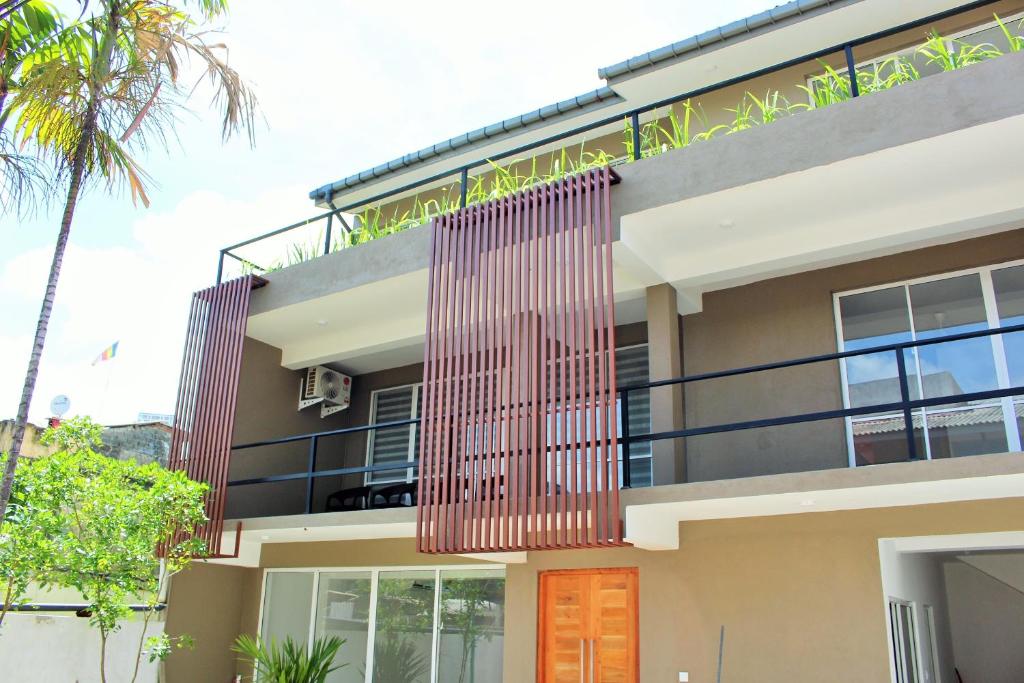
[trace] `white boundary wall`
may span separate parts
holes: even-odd
[[[73,613],[45,614],[8,613],[0,629],[0,679],[28,683],[98,683],[100,641],[98,630],[90,626],[88,619],[77,617]],[[143,622],[140,617],[124,623],[120,631],[112,635],[107,644],[107,679],[109,683],[126,683],[130,681]],[[137,683],[155,683],[158,679],[158,665],[148,663],[144,654]],[[163,631],[163,621],[151,621],[146,635],[157,635]]]

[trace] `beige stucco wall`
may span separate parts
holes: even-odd
[[[688,671],[691,681],[715,681],[720,627],[725,626],[723,681],[854,682],[889,680],[884,604],[879,567],[878,538],[1020,529],[1024,500],[1011,500],[685,523],[681,524],[681,548],[674,552],[647,552],[634,549],[531,553],[529,564],[508,567],[505,657],[505,682],[534,681],[535,662],[537,572],[557,568],[635,566],[640,569],[640,612],[641,682],[675,681],[679,671]]]
[[[703,312],[683,317],[683,346],[685,373],[689,375],[832,352],[837,349],[833,294],[837,292],[1024,258],[1024,228],[999,234],[812,271],[705,294]],[[847,466],[847,456],[843,420],[830,421],[696,437],[687,440],[687,475],[690,482]],[[835,361],[686,385],[686,426],[695,427],[842,407],[839,367]]]
[[[165,672],[168,681],[182,683],[196,681],[231,681],[236,672],[235,658],[230,649],[236,637],[243,632],[243,618],[250,615],[249,595],[254,588],[258,591],[260,570],[196,562],[186,571],[172,578],[168,599],[166,632],[175,636],[186,634],[194,638],[195,648],[177,650],[167,659]]]
[[[57,447],[44,445],[39,441],[45,429],[28,423],[23,443],[21,455],[28,457],[37,457],[54,453]],[[14,426],[14,420],[2,420],[0,424],[0,453],[9,452],[12,441]]]
[[[725,626],[723,681],[854,682],[890,680],[878,543],[879,538],[1018,530],[1024,517],[1024,499],[1002,500],[682,523],[680,550],[659,552],[630,549],[532,552],[526,564],[507,566],[504,682],[533,682],[536,663],[536,609],[538,572],[550,569],[629,566],[640,568],[641,682],[675,681],[680,670],[689,672],[691,681],[714,681],[720,627]],[[238,633],[256,631],[261,571],[219,567],[209,581],[204,574],[212,568],[202,566],[174,584],[167,630],[192,632],[208,640],[195,655],[175,654],[169,670],[169,683],[223,679],[182,677],[200,671],[223,673],[235,665],[226,647]],[[476,562],[465,558],[418,555],[412,539],[264,545],[262,567],[402,566]]]

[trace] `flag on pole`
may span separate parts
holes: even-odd
[[[115,357],[118,349],[119,341],[117,341],[100,353],[92,363],[93,366],[100,362],[109,360]]]

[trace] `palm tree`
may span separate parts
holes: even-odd
[[[45,191],[44,176],[37,159],[18,150],[6,129],[11,109],[7,101],[12,92],[17,92],[23,73],[31,55],[40,53],[54,44],[62,28],[56,10],[40,0],[19,0],[17,5],[5,4],[0,7],[0,20],[6,20],[0,26],[0,178],[3,190],[0,194],[0,211],[24,211],[35,206],[39,194]]]
[[[227,13],[227,0],[180,0],[176,6],[167,0],[97,0],[95,14],[74,22],[61,32],[59,46],[30,55],[20,86],[10,105],[16,119],[14,130],[21,144],[30,144],[68,190],[15,424],[11,450],[0,487],[0,519],[4,515],[23,438],[65,249],[79,196],[88,185],[101,182],[111,191],[127,185],[133,200],[148,205],[146,190],[148,178],[131,153],[164,144],[195,86],[182,82],[182,73],[194,60],[216,93],[212,104],[221,111],[223,139],[245,130],[252,144],[257,105],[253,92],[224,58],[225,46],[206,42],[209,35],[201,26]],[[198,19],[187,11],[197,9]]]

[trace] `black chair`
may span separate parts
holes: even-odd
[[[340,490],[329,495],[325,504],[325,512],[365,510],[370,507],[371,488],[367,486],[359,486]]]
[[[383,486],[374,490],[371,496],[371,506],[375,508],[404,507],[411,507],[416,505],[418,484],[415,481],[410,483],[402,483]]]

